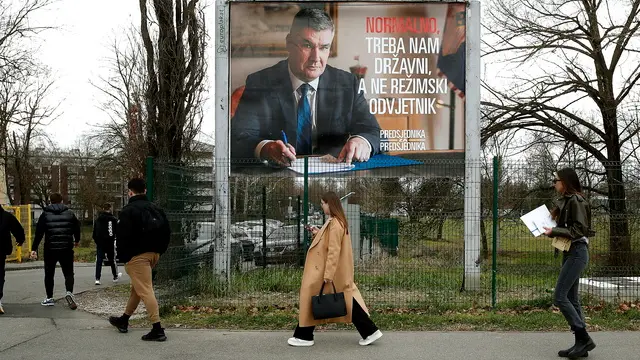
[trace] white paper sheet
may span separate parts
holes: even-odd
[[[557,226],[556,222],[552,219],[551,215],[548,209],[545,205],[541,205],[541,206],[522,216],[520,218],[525,224],[534,236],[539,236],[543,234],[545,230],[544,227],[548,227],[551,228]]]
[[[308,174],[318,174],[345,171],[351,170],[355,165],[352,164],[348,165],[343,162],[338,162],[333,156],[325,156],[321,157],[308,157]],[[295,172],[303,175],[305,170],[304,158],[297,158],[289,168]]]

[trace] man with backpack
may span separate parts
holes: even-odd
[[[95,285],[100,285],[101,274],[103,263],[106,257],[111,263],[111,269],[114,283],[118,281],[122,274],[118,273],[115,255],[115,244],[117,224],[117,219],[111,212],[112,208],[110,203],[106,203],[102,206],[102,210],[95,221],[93,229],[93,239],[96,245],[96,250],[97,256],[96,260]]]
[[[129,203],[120,211],[116,237],[116,250],[121,261],[125,263],[125,269],[130,278],[131,284],[130,296],[123,315],[119,317],[111,316],[108,321],[122,333],[126,333],[128,329],[128,320],[135,311],[140,301],[144,302],[149,318],[153,325],[152,330],[141,338],[146,341],[166,341],[166,336],[160,322],[159,309],[153,288],[152,279],[152,270],[158,262],[160,257],[167,249],[169,243],[171,232],[168,220],[163,210],[149,201],[146,195],[146,185],[144,180],[139,178],[129,180],[128,187]]]
[[[5,264],[6,256],[11,254],[13,250],[11,238],[12,233],[15,238],[17,245],[21,247],[25,240],[25,234],[22,225],[12,213],[5,211],[0,205],[0,286],[0,314],[5,314],[1,301],[3,297],[3,289],[5,281]]]

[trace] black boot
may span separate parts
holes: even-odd
[[[148,333],[142,336],[142,340],[147,341],[163,341],[167,340],[163,327],[162,329],[159,322],[158,323],[154,323],[153,326],[152,330]]]
[[[566,356],[571,359],[575,359],[587,356],[589,351],[593,350],[596,346],[595,344],[588,334],[586,328],[576,329],[576,343],[574,347]]]
[[[127,333],[128,331],[128,318],[111,316],[110,315],[109,320],[110,324],[117,328],[120,333]]]
[[[571,327],[571,331],[573,334],[575,338],[575,340],[572,346],[566,350],[562,350],[558,351],[558,356],[561,357],[565,357],[569,356],[569,353],[575,348],[577,343],[578,343],[578,335],[576,335],[576,330],[572,325]],[[586,353],[584,357],[588,357],[590,353]]]
[[[561,350],[558,352],[558,356],[561,357],[568,357],[569,353],[575,348],[575,345],[573,345],[573,346],[566,350]],[[585,357],[585,358],[589,356],[587,351],[580,357]]]

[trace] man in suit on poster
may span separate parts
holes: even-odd
[[[236,159],[260,159],[285,167],[298,156],[330,154],[345,162],[366,161],[380,150],[380,127],[375,117],[370,113],[368,104],[363,94],[358,92],[358,79],[351,73],[326,65],[334,35],[334,24],[329,15],[322,10],[306,8],[299,11],[294,18],[290,31],[286,38],[288,59],[248,76],[242,96],[231,122],[231,158]]]

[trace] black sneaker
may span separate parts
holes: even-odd
[[[145,335],[143,335],[141,339],[145,341],[166,341],[167,339],[166,334],[165,336],[164,328],[158,329],[160,330],[153,329],[148,333]]]
[[[127,333],[128,331],[128,321],[124,320],[120,317],[119,317],[112,316],[108,319],[110,324],[117,328],[120,333]]]

